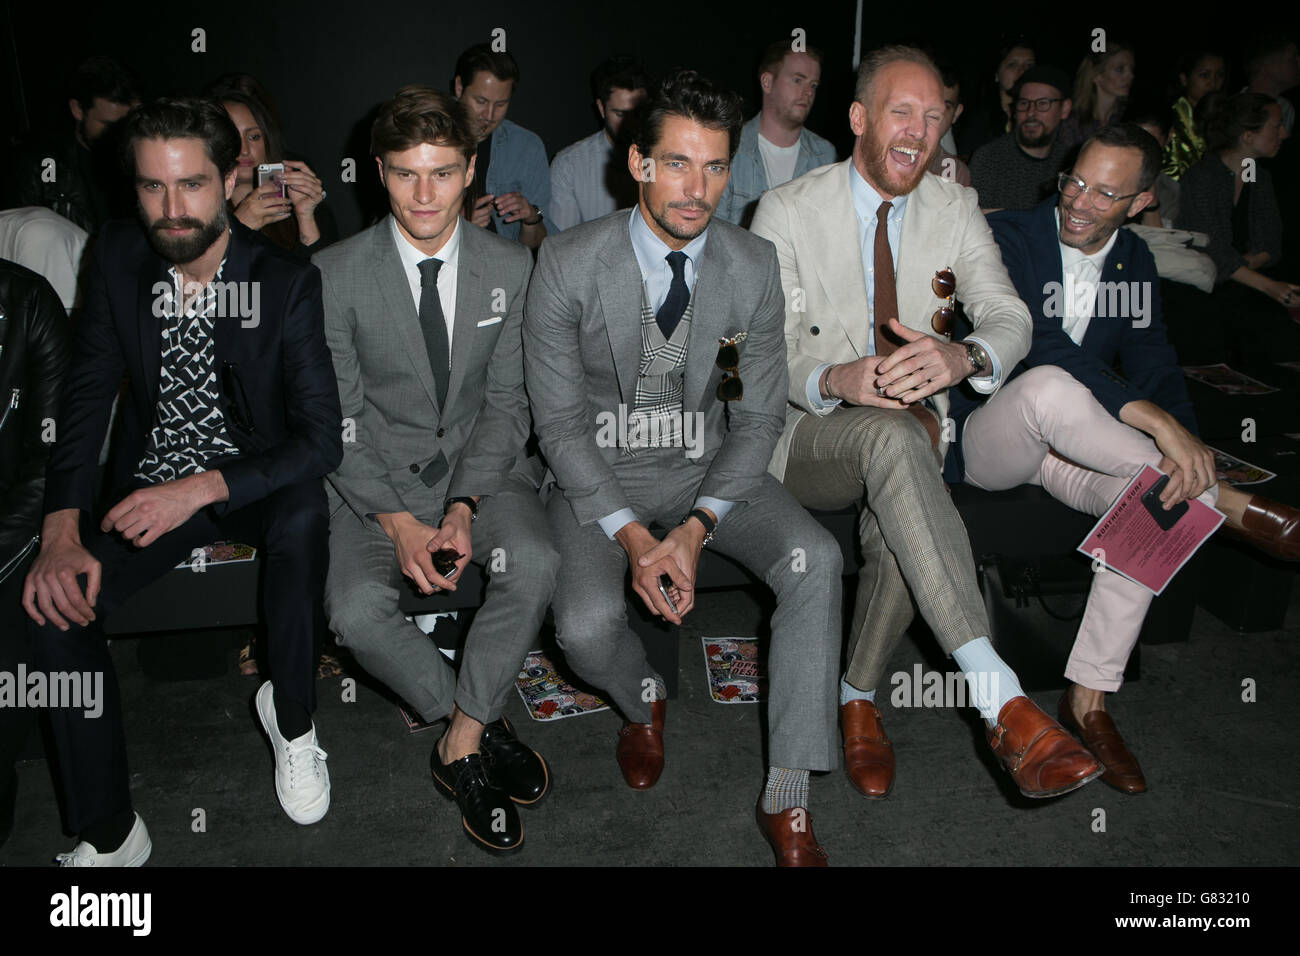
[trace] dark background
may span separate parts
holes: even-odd
[[[197,4],[152,2],[108,4],[92,11],[58,2],[5,2],[0,27],[0,61],[3,65],[6,164],[16,143],[69,122],[64,80],[76,63],[93,53],[114,56],[139,73],[145,96],[194,92],[223,72],[253,73],[278,101],[289,151],[304,156],[327,185],[330,205],[345,236],[363,225],[376,195],[368,152],[368,126],[373,110],[402,85],[418,81],[449,89],[457,53],[501,27],[523,74],[508,117],[542,136],[549,155],[598,128],[587,77],[601,59],[619,52],[640,56],[654,72],[691,65],[745,95],[749,114],[757,110],[756,60],[763,46],[799,27],[824,54],[823,83],[808,126],[830,139],[845,156],[851,143],[845,114],[852,94],[855,5],[851,0],[771,4],[716,0],[705,3],[538,2],[363,4],[354,2]],[[867,0],[861,49],[901,40],[926,42],[960,69],[967,108],[990,87],[1001,37],[1023,32],[1033,40],[1040,63],[1055,63],[1072,74],[1098,26],[1137,45],[1137,82],[1133,98],[1173,102],[1176,59],[1208,37],[1230,57],[1229,89],[1240,88],[1238,45],[1251,31],[1280,27],[1271,14],[1252,4],[1229,24],[1215,23],[1213,32],[1167,3],[1157,9],[1060,3],[1034,6],[972,4],[947,11],[930,3],[896,3],[890,12]],[[357,185],[339,181],[343,157],[357,159]],[[191,52],[191,30],[206,30],[206,53]]]

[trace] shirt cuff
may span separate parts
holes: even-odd
[[[988,343],[976,336],[968,336],[962,341],[975,343],[983,347],[990,361],[990,369],[987,374],[977,378],[973,376],[968,379],[972,387],[981,394],[991,394],[997,390],[1000,385],[1002,373],[1001,366],[997,356]]]
[[[722,500],[708,496],[701,496],[696,500],[694,508],[706,508],[714,513],[718,526],[722,523],[725,517],[734,505],[734,502]]]
[[[632,508],[624,508],[609,515],[598,519],[598,523],[609,539],[613,540],[617,532],[627,524],[638,520]]]
[[[834,407],[842,403],[840,399],[823,399],[819,388],[822,375],[833,363],[823,363],[815,368],[810,375],[806,385],[806,396],[809,409],[824,409]]]

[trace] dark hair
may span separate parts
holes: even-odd
[[[637,127],[633,142],[642,157],[648,157],[659,140],[665,118],[670,115],[685,117],[706,128],[727,131],[729,138],[729,157],[735,157],[744,120],[740,97],[733,92],[719,89],[710,80],[694,70],[679,70],[670,74],[663,80],[645,105],[641,120]]]
[[[239,103],[249,110],[263,135],[267,163],[278,163],[285,157],[285,143],[279,115],[269,94],[254,77],[248,74],[230,73],[220,77],[205,88],[202,94],[220,103]]]
[[[241,135],[222,106],[212,100],[198,97],[162,98],[134,107],[121,122],[121,145],[124,167],[129,172],[134,172],[134,146],[137,141],[147,139],[163,139],[194,138],[202,141],[207,155],[224,179],[236,166],[242,147]]]
[[[1275,32],[1259,33],[1251,38],[1244,47],[1244,67],[1248,77],[1252,77],[1262,69],[1272,59],[1286,53],[1288,47],[1295,44],[1294,38],[1286,34]]]
[[[478,72],[488,72],[501,81],[512,81],[512,90],[518,88],[520,76],[518,66],[512,55],[508,51],[495,52],[488,43],[480,43],[470,47],[461,53],[456,62],[454,76],[461,81],[463,86],[469,86]]]
[[[95,56],[85,60],[76,67],[69,79],[69,96],[76,100],[83,110],[92,109],[94,99],[101,98],[117,104],[128,105],[136,103],[140,98],[137,79],[131,70],[116,60],[102,56]]]
[[[1128,122],[1141,126],[1148,125],[1156,127],[1163,135],[1167,135],[1172,129],[1175,117],[1171,108],[1166,104],[1145,100],[1128,109]]]
[[[784,60],[785,56],[793,52],[790,38],[775,41],[764,48],[759,60],[757,74],[760,78],[765,73],[777,74]],[[823,56],[819,49],[807,45],[801,52],[816,60],[819,65],[823,65]]]
[[[370,147],[372,155],[382,158],[387,152],[400,152],[422,144],[449,146],[459,150],[468,160],[476,153],[477,145],[468,116],[463,105],[448,93],[423,85],[409,85],[400,89],[393,98],[381,106],[372,125]]]
[[[871,85],[877,73],[886,66],[898,62],[912,62],[926,67],[933,71],[942,84],[942,78],[940,72],[933,59],[924,51],[915,47],[900,45],[887,45],[869,52],[861,61],[858,69],[854,93],[854,100],[866,106]]]
[[[1201,60],[1208,57],[1216,57],[1223,61],[1226,69],[1228,60],[1222,51],[1208,47],[1202,47],[1179,58],[1177,69],[1177,74],[1190,74]]]
[[[629,56],[620,55],[607,59],[597,66],[591,76],[591,85],[594,98],[604,103],[608,101],[613,89],[640,90],[648,90],[650,86],[649,75],[642,61]]]
[[[960,74],[951,62],[944,60],[936,59],[935,64],[939,72],[942,84],[946,88],[953,88],[957,90],[957,102],[962,103]]]
[[[1244,132],[1260,130],[1268,121],[1270,108],[1278,105],[1274,98],[1264,94],[1244,91],[1233,95],[1212,94],[1203,101],[1205,108],[1204,113],[1197,111],[1201,117],[1207,153],[1218,153],[1235,146]]]
[[[1138,192],[1144,192],[1150,190],[1163,167],[1163,154],[1158,142],[1151,134],[1132,121],[1100,128],[1086,139],[1078,151],[1080,159],[1089,146],[1096,144],[1112,147],[1135,149],[1141,153]]]

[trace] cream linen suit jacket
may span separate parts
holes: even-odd
[[[763,195],[750,230],[775,244],[785,299],[785,334],[789,375],[787,419],[768,470],[779,479],[783,479],[792,433],[806,414],[827,415],[832,410],[809,408],[806,390],[808,378],[820,363],[848,363],[868,354],[868,307],[855,210],[850,191],[850,159],[817,169]],[[931,315],[945,301],[935,296],[930,285],[936,271],[951,267],[957,281],[956,295],[974,326],[974,334],[998,357],[1003,381],[1026,355],[1031,343],[1032,321],[1003,264],[1000,251],[978,205],[976,192],[928,173],[908,198],[897,259],[896,286],[901,323],[937,337],[931,326]],[[949,402],[946,389],[932,396],[941,419],[947,419]],[[950,430],[941,429],[940,461],[945,453]]]

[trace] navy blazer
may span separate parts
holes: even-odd
[[[320,272],[312,265],[301,263],[231,218],[231,234],[221,281],[246,283],[245,290],[256,288],[258,309],[250,318],[218,318],[214,324],[214,365],[229,437],[240,453],[208,464],[220,470],[230,493],[227,501],[213,506],[218,515],[242,507],[286,486],[323,476],[336,468],[342,457],[341,413],[336,380],[324,333]],[[109,422],[110,408],[125,373],[130,388],[121,401],[111,468],[110,491],[126,486],[138,468],[155,421],[161,359],[162,310],[156,307],[158,282],[170,287],[169,264],[152,249],[139,222],[122,220],[105,224],[96,238],[86,278],[83,313],[77,323],[46,481],[45,513],[72,507],[90,512],[98,480],[98,455]]]
[[[1052,364],[1067,371],[1088,388],[1103,407],[1118,419],[1120,407],[1131,401],[1146,399],[1164,410],[1195,435],[1198,431],[1191,402],[1175,351],[1169,343],[1161,315],[1159,280],[1154,258],[1144,241],[1131,231],[1121,228],[1103,266],[1100,283],[1142,283],[1142,296],[1150,311],[1142,318],[1094,315],[1079,346],[1065,333],[1061,315],[1047,316],[1049,310],[1056,314],[1051,292],[1062,287],[1063,271],[1054,211],[1058,200],[1053,196],[1029,210],[996,212],[987,217],[1012,281],[1031,314],[1034,325],[1030,353],[1008,376],[1008,381],[1027,368]],[[959,439],[965,418],[980,404],[956,388],[951,413],[957,425],[956,435]],[[964,466],[958,446],[944,475],[949,481],[962,479]]]

